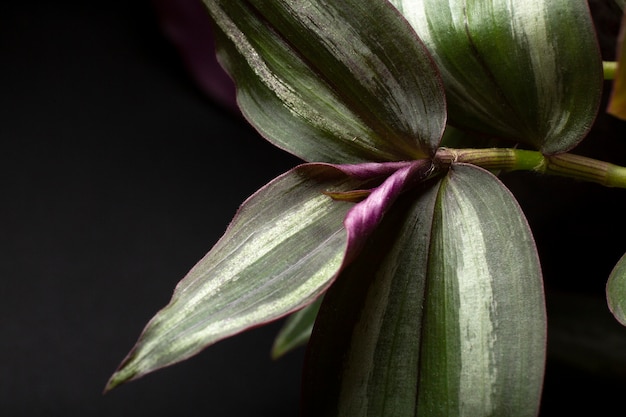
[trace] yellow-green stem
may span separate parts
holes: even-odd
[[[503,148],[469,149],[462,149],[440,148],[435,157],[435,162],[444,167],[454,163],[468,163],[492,170],[514,171],[519,170],[531,171],[545,174],[562,176],[584,181],[597,183],[609,187],[626,188],[626,168],[606,162],[582,156],[567,153],[556,155],[544,155],[537,151]]]
[[[613,61],[603,61],[603,67],[604,79],[607,80],[612,80],[615,78],[615,74],[617,69],[617,62]]]

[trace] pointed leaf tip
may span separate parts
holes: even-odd
[[[290,351],[307,343],[311,334],[316,317],[322,302],[323,297],[321,297],[313,303],[294,313],[288,318],[275,339],[271,352],[272,359],[278,359]]]
[[[336,201],[325,195],[324,191],[339,192],[361,188],[364,182],[354,179],[332,166],[324,164],[306,164],[295,168],[272,181],[244,202],[223,236],[205,257],[198,262],[177,286],[169,304],[157,313],[144,329],[137,343],[107,384],[106,391],[158,369],[187,359],[213,343],[253,327],[275,320],[307,305],[320,296],[331,283],[343,263],[347,247],[347,235],[342,221],[354,203]]]
[[[106,391],[158,369],[186,359],[212,344],[249,328],[275,320],[310,304],[328,288],[340,270],[355,257],[391,205],[401,193],[430,172],[431,160],[421,160],[412,162],[353,165],[304,164],[270,182],[245,202],[220,240],[177,286],[169,304],[155,315],[145,328],[135,346],[108,382]],[[359,204],[334,200],[326,194],[339,194],[361,189],[372,182],[380,184]]]
[[[132,375],[129,377],[122,375],[121,376],[119,371],[116,371],[110,378],[107,382],[102,394],[106,394],[114,389],[119,386],[132,379]]]
[[[136,347],[132,347],[134,348],[130,351],[111,376],[107,382],[103,394],[105,394],[120,386],[137,378],[142,375],[137,376],[137,370],[132,367],[127,367],[127,364],[133,362],[135,355]]]

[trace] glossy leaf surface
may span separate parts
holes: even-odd
[[[413,202],[404,199],[384,221],[358,260],[343,272],[326,295],[310,342],[304,380],[304,416],[440,416],[535,415],[539,405],[545,353],[545,315],[540,267],[531,234],[520,209],[511,195],[493,175],[472,166],[456,165],[447,176]]]
[[[215,23],[219,57],[238,85],[238,102],[246,118],[272,143],[306,160],[339,163],[417,159],[432,155],[440,140],[446,121],[445,100],[440,79],[432,59],[409,25],[389,3],[378,0],[348,0],[339,2],[327,0],[252,0],[248,1],[204,0]]]
[[[342,220],[355,204],[335,201],[322,193],[326,191],[346,191],[362,185],[362,181],[353,180],[335,168],[318,163],[301,166],[276,179],[257,192],[244,203],[223,236],[212,249],[186,276],[177,286],[170,303],[149,322],[133,349],[109,382],[107,389],[187,358],[213,343],[251,327],[279,318],[312,302],[326,289],[342,264],[348,239]]]
[[[530,230],[523,214],[510,192],[492,175],[468,164],[453,167],[443,184],[438,200],[430,253],[430,278],[426,300],[419,401],[424,410],[423,415],[536,415],[539,406],[545,358],[546,324],[542,280],[538,256]]]
[[[609,309],[615,317],[621,324],[626,326],[626,254],[619,261],[611,273],[606,288],[606,292]]]
[[[450,123],[458,127],[506,139],[527,143],[547,154],[559,153],[571,149],[585,136],[595,119],[601,96],[603,75],[600,54],[586,0],[391,0],[411,23],[420,37],[431,51],[440,69],[446,88]]]

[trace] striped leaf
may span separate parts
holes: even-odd
[[[586,0],[390,0],[409,21],[434,56],[443,77],[448,100],[449,122],[457,127],[505,139],[527,143],[547,154],[565,152],[582,140],[593,123],[600,102],[603,78],[601,58]]]
[[[306,160],[339,163],[419,159],[433,154],[439,143],[445,124],[446,117],[444,93],[437,69],[427,51],[408,24],[389,3],[378,0],[255,0],[243,1],[221,0],[204,0],[215,24],[219,58],[237,84],[239,105],[246,118],[272,143]]]
[[[356,257],[364,243],[400,194],[430,171],[431,163],[426,160],[408,162],[372,163],[358,165],[304,164],[272,181],[245,202],[220,240],[177,285],[170,303],[155,315],[144,330],[135,346],[108,383],[107,390],[127,381],[133,380],[155,370],[183,360],[216,342],[250,328],[275,320],[310,304],[328,288],[341,268]],[[334,199],[330,197],[364,189],[371,189],[365,199],[357,203]]]
[[[512,196],[492,174],[473,166],[455,165],[448,175],[413,201],[403,199],[381,225],[358,260],[342,273],[325,297],[310,341],[304,378],[304,415],[313,417],[344,416],[488,416],[495,415],[518,416],[535,415],[538,411],[544,366],[546,321],[540,267],[532,236],[522,213]]]
[[[133,380],[155,370],[184,360],[217,341],[252,327],[277,319],[314,301],[328,286],[341,266],[349,239],[342,220],[355,204],[333,200],[323,192],[331,191],[340,192],[360,187],[364,182],[352,179],[337,169],[327,165],[310,164],[301,166],[276,179],[257,192],[244,203],[223,236],[206,256],[197,263],[177,286],[169,304],[155,315],[144,330],[135,346],[108,382],[107,391],[126,381]]]
[[[358,259],[341,274],[325,296],[308,347],[303,378],[302,413],[304,417],[360,416],[412,416],[416,401],[422,310],[427,272],[429,239],[437,188],[433,188],[413,202],[408,196],[399,200],[371,238]]]
[[[542,387],[546,336],[546,322],[540,266],[532,235],[524,216],[513,197],[494,176],[478,168],[462,165],[453,168],[443,184],[438,201],[431,248],[430,277],[425,307],[424,333],[419,399],[425,415],[466,415],[479,416],[496,415],[519,416],[537,414]]]

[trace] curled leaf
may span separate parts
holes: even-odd
[[[409,21],[431,52],[441,72],[445,84],[450,124],[463,129],[531,145],[547,154],[561,153],[571,149],[583,139],[595,119],[600,102],[603,84],[602,62],[588,6],[586,0],[491,0],[471,1],[449,0],[390,0]]]
[[[361,236],[369,236],[381,222],[384,216],[401,193],[427,178],[432,170],[432,161],[424,159],[411,162],[402,167],[386,178],[384,182],[373,190],[367,198],[353,207],[346,216],[345,223],[349,235],[348,246],[348,256],[358,253],[366,241]],[[338,166],[349,173],[356,166]],[[383,168],[387,165],[395,166],[396,164],[378,164]],[[364,164],[367,172],[372,164]]]

